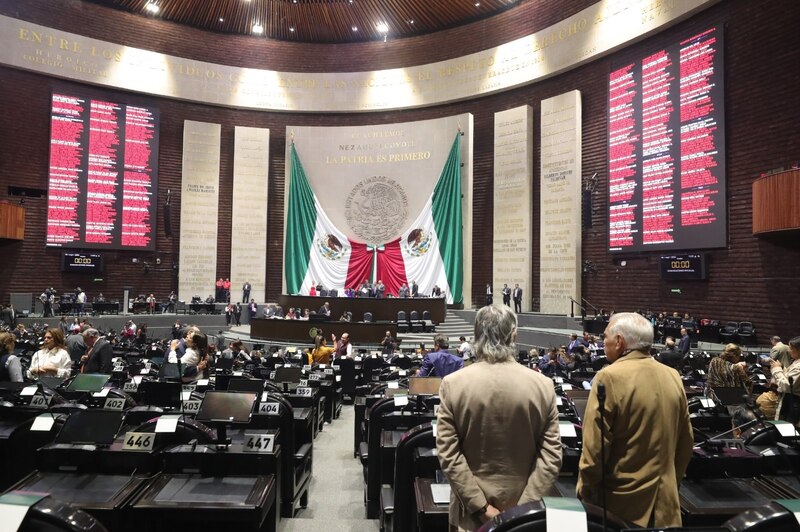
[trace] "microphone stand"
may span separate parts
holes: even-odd
[[[602,518],[602,531],[606,532],[607,513],[606,494],[606,478],[605,439],[605,417],[604,410],[606,395],[605,385],[602,383],[597,383],[597,396],[599,404],[600,418],[601,453],[601,501],[603,513]]]

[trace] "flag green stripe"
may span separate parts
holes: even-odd
[[[463,303],[463,241],[461,195],[461,176],[460,131],[454,139],[448,158],[433,193],[432,202],[432,214],[434,225],[439,242],[440,252],[454,303]]]
[[[285,254],[284,260],[287,290],[289,294],[299,293],[303,281],[308,270],[311,246],[313,242],[317,216],[313,194],[293,143],[291,149],[290,188],[286,225]]]

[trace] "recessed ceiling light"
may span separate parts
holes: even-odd
[[[255,23],[252,28],[252,32],[255,34],[262,34],[264,30],[263,26],[258,23]]]
[[[356,32],[358,31],[358,27],[356,26],[351,26],[351,31]]]
[[[220,17],[219,20],[219,22],[224,22],[224,18]]]
[[[412,19],[408,21],[410,25],[411,24],[413,25],[415,21]]]
[[[294,32],[295,30],[295,28],[294,27],[290,27],[289,30],[290,32]]]
[[[475,2],[475,7],[479,7],[480,6],[480,2]]]
[[[149,12],[154,14],[159,12],[159,8],[160,9],[158,5],[152,2],[148,2],[145,6],[145,9]]]
[[[387,23],[383,22],[379,22],[376,26],[376,30],[381,33],[388,33],[389,29]]]

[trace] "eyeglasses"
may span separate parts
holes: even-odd
[[[44,339],[53,339],[53,337],[51,336],[46,335],[45,337],[44,335]]]

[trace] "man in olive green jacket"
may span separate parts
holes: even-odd
[[[648,353],[654,337],[652,325],[638,313],[622,313],[612,316],[605,333],[605,352],[611,364],[596,375],[588,401],[583,426],[583,443],[577,492],[582,500],[598,505],[602,505],[601,439],[598,391],[603,386],[606,394],[604,410],[605,462],[605,493],[608,512],[641,527],[658,527],[681,526],[678,484],[684,475],[692,454],[693,438],[685,392],[677,371],[654,360]]]

